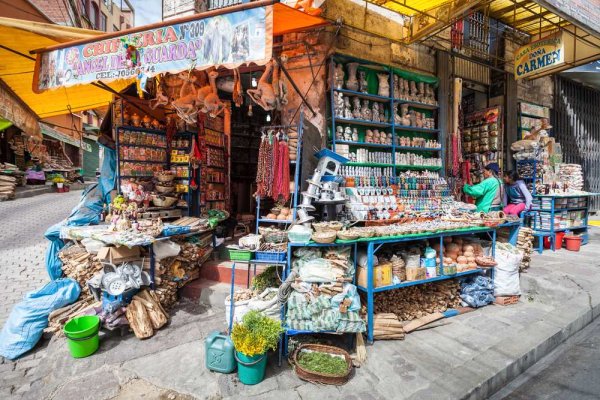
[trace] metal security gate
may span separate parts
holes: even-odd
[[[563,162],[581,164],[584,175],[584,190],[600,193],[600,91],[588,87],[557,75],[555,81],[554,112],[552,116],[553,131],[557,141],[562,145]],[[600,211],[600,200],[596,197],[592,197],[591,210]]]

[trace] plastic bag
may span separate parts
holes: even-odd
[[[523,256],[520,252],[508,249],[496,248],[495,257],[497,264],[494,268],[494,292],[495,296],[505,296],[520,295],[519,267]]]
[[[365,251],[358,251],[357,258],[357,262],[359,266],[363,268],[367,268],[368,263],[368,259],[367,252]],[[373,267],[377,266],[379,264],[377,256],[373,255]]]
[[[0,355],[12,360],[17,358],[34,347],[42,335],[43,331],[48,325],[48,317],[51,312],[72,303],[78,299],[81,290],[77,282],[70,278],[54,280],[38,290],[28,293],[23,300],[14,307],[0,334]]]
[[[330,265],[329,261],[319,258],[307,262],[299,268],[299,276],[302,281],[307,282],[313,282],[317,283],[322,282],[332,282],[336,280],[336,275]]]
[[[86,251],[91,254],[98,254],[98,252],[101,248],[105,246],[105,244],[101,241],[95,239],[89,238],[85,238],[81,240],[81,244],[85,247]]]
[[[180,253],[181,249],[180,245],[170,240],[166,240],[162,241],[158,241],[153,244],[153,248],[155,259],[159,261],[165,258],[177,256]]]
[[[349,311],[359,312],[361,305],[360,301],[360,297],[358,293],[355,285],[349,283],[345,283],[343,287],[343,291],[336,295],[331,298],[331,305],[333,309],[338,309],[341,303],[347,298],[351,299],[352,302],[348,308],[348,312]]]

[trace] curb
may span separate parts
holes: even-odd
[[[551,313],[546,314],[542,319],[530,325],[520,333],[520,338],[508,338],[497,345],[476,356],[468,364],[443,375],[437,379],[426,389],[413,394],[409,399],[454,399],[477,400],[487,399],[539,361],[568,339],[587,326],[600,315],[600,288],[590,292],[586,292],[570,300],[561,307]],[[486,367],[492,370],[486,374]],[[533,339],[542,335],[543,339]]]

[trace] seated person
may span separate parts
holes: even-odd
[[[490,163],[484,167],[483,176],[484,180],[478,184],[474,185],[465,184],[463,190],[465,194],[474,198],[477,207],[477,211],[482,212],[498,211],[502,209],[502,183],[498,177],[499,171],[499,165],[496,163]]]
[[[31,162],[33,165],[29,167],[26,171],[26,177],[28,185],[43,185],[46,180],[44,172],[39,158],[32,158]]]
[[[508,215],[514,215],[519,216],[521,212],[530,210],[532,205],[532,196],[523,180],[522,181],[516,171],[506,171],[503,176],[503,180],[505,184],[504,197],[504,204],[507,204],[504,208],[504,213]]]

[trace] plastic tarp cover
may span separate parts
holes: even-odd
[[[45,233],[45,237],[51,242],[46,253],[46,268],[50,279],[54,280],[62,277],[62,263],[58,257],[58,253],[65,243],[60,239],[60,228],[65,225],[70,226],[81,226],[98,224],[104,203],[110,202],[110,192],[114,189],[116,178],[116,151],[104,146],[104,158],[100,176],[97,184],[90,185],[82,194],[80,202],[72,211],[67,219],[50,227]]]
[[[24,297],[23,301],[14,307],[0,334],[0,355],[12,360],[17,358],[34,347],[42,335],[43,331],[48,325],[48,316],[53,311],[76,301],[80,294],[81,290],[77,282],[69,278],[52,281],[40,289],[29,293]]]

